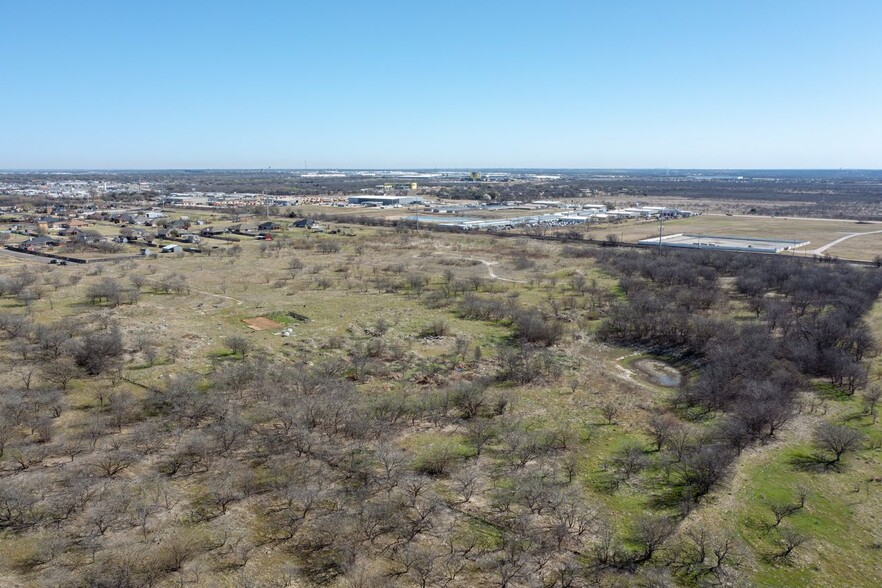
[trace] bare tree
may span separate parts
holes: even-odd
[[[36,364],[20,362],[12,371],[18,376],[25,390],[29,390],[35,374],[38,370],[38,366]]]
[[[134,288],[139,291],[146,285],[148,280],[145,276],[136,273],[130,276],[129,275],[129,279]]]
[[[109,396],[109,410],[113,424],[116,428],[117,432],[121,432],[124,425],[127,425],[134,417],[138,404],[134,397],[130,392],[124,391],[113,391]]]
[[[851,428],[844,426],[836,425],[829,422],[824,422],[816,428],[813,434],[813,442],[816,448],[824,452],[833,453],[833,458],[819,458],[829,467],[834,467],[845,453],[854,449],[859,445],[864,438],[863,434]]]
[[[643,516],[638,519],[635,525],[632,537],[633,542],[640,546],[641,552],[637,557],[637,562],[642,562],[649,561],[658,549],[673,532],[675,528],[674,522],[670,519],[665,517],[652,515],[654,516]]]
[[[224,344],[230,349],[233,354],[237,354],[244,358],[247,355],[251,348],[251,343],[245,337],[238,335],[233,335],[224,339]]]
[[[76,350],[74,356],[76,363],[91,375],[97,375],[107,372],[118,364],[124,351],[121,331],[117,328],[104,332],[95,332],[85,336],[80,342],[79,346]]]
[[[98,536],[104,536],[107,532],[121,523],[130,503],[129,499],[124,493],[124,489],[113,486],[107,486],[94,500],[90,501],[89,506],[83,514],[83,522],[89,532]]]
[[[874,385],[865,389],[861,396],[864,413],[868,415],[872,418],[872,424],[876,424],[878,419],[878,413],[877,406],[882,395],[882,386]]]
[[[767,526],[770,530],[778,527],[786,517],[790,516],[798,512],[804,508],[808,492],[806,488],[800,487],[797,491],[796,499],[794,502],[786,501],[767,501],[766,504],[770,510],[775,520],[773,524]]]
[[[62,357],[55,360],[44,362],[40,367],[42,377],[62,390],[66,390],[71,381],[81,376],[80,368],[72,358]]]
[[[465,434],[467,439],[475,449],[477,455],[481,455],[484,447],[497,437],[497,430],[490,419],[480,418],[475,418],[468,421],[466,425],[466,430]]]
[[[717,535],[703,526],[693,526],[680,535],[680,540],[673,546],[665,563],[679,578],[688,582],[694,582],[700,585],[720,585],[729,577],[731,571],[740,565],[735,538],[729,535]]]
[[[644,469],[648,464],[643,447],[638,443],[634,442],[627,444],[618,450],[612,458],[612,462],[625,480]]]
[[[90,462],[93,467],[106,477],[112,478],[124,470],[132,466],[135,461],[135,456],[127,451],[113,449],[109,449],[101,452],[93,457]]]
[[[659,451],[672,440],[672,437],[683,427],[678,419],[672,415],[666,413],[662,414],[655,413],[650,416],[648,421],[649,431],[656,445],[656,451]]]
[[[480,470],[474,467],[467,467],[462,469],[453,475],[452,479],[454,483],[454,488],[461,497],[459,503],[466,503],[470,501],[478,486],[480,479]]]
[[[808,541],[806,536],[791,528],[783,528],[780,533],[780,538],[778,544],[778,549],[770,554],[770,559],[774,561],[783,561],[788,560],[796,549]]]
[[[11,439],[13,439],[16,432],[16,424],[7,415],[0,412],[0,457],[3,457],[5,448]]]
[[[610,425],[614,424],[616,419],[619,414],[619,410],[617,406],[610,402],[608,402],[601,405],[600,410],[601,413],[605,419],[607,424]]]

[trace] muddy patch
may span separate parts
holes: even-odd
[[[633,368],[638,372],[638,375],[650,383],[659,386],[673,388],[680,387],[684,381],[684,376],[678,369],[660,360],[643,358],[637,360],[632,363]]]

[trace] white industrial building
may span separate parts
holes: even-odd
[[[374,206],[386,206],[405,205],[422,203],[423,199],[419,197],[405,196],[369,195],[347,196],[347,200],[349,204]]]

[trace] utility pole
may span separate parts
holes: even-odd
[[[659,253],[661,250],[662,245],[663,227],[663,215],[660,211],[659,216]]]

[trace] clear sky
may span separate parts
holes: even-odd
[[[368,168],[463,167],[882,168],[882,0],[656,0],[506,1],[412,0],[392,1],[0,0],[0,168]]]

